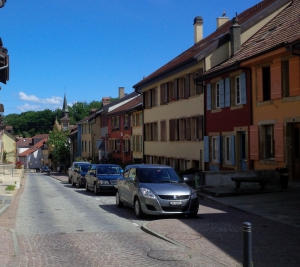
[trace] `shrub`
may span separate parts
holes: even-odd
[[[22,169],[22,162],[21,161],[17,161],[15,165],[15,168],[18,169]]]
[[[8,185],[5,190],[10,191],[14,191],[15,189],[15,185]]]

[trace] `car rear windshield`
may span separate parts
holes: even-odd
[[[121,173],[121,168],[117,166],[99,166],[97,172],[98,174],[103,175],[120,175]]]
[[[82,165],[84,166],[80,166],[80,170],[83,172],[88,172],[90,166],[86,166]]]
[[[150,183],[179,183],[183,181],[181,179],[172,168],[143,168],[138,170],[138,178],[139,182]]]

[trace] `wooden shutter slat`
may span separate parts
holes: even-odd
[[[284,161],[284,125],[281,123],[274,125],[274,130],[275,148],[275,160],[278,161]]]
[[[281,69],[281,61],[277,61],[272,64],[270,69],[271,75],[271,99],[278,99],[282,97],[282,88]]]

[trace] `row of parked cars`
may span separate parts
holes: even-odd
[[[68,171],[69,178],[69,182],[72,186],[83,187],[88,191],[92,190],[96,196],[100,192],[115,192],[116,196],[116,205],[120,208],[125,205],[133,208],[137,217],[142,218],[145,214],[152,215],[166,215],[183,214],[192,217],[197,216],[199,205],[199,200],[196,191],[184,182],[183,178],[177,175],[173,168],[169,166],[154,164],[137,164],[129,165],[123,170],[119,165],[113,164],[91,164],[87,162],[74,162]]]

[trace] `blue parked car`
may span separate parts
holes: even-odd
[[[84,187],[85,187],[86,180],[85,177],[90,168],[91,168],[92,164],[88,164],[84,163],[85,164],[78,164],[76,168],[75,168],[73,173],[73,177],[71,181],[72,186],[77,186],[77,188]]]
[[[115,186],[117,183],[117,179],[122,178],[123,169],[118,165],[116,164],[94,164],[90,169],[86,175],[85,177],[86,181],[86,186],[85,184],[86,191],[93,190],[95,195],[97,195],[100,191],[104,192],[108,192],[110,191],[114,192],[116,190]]]

